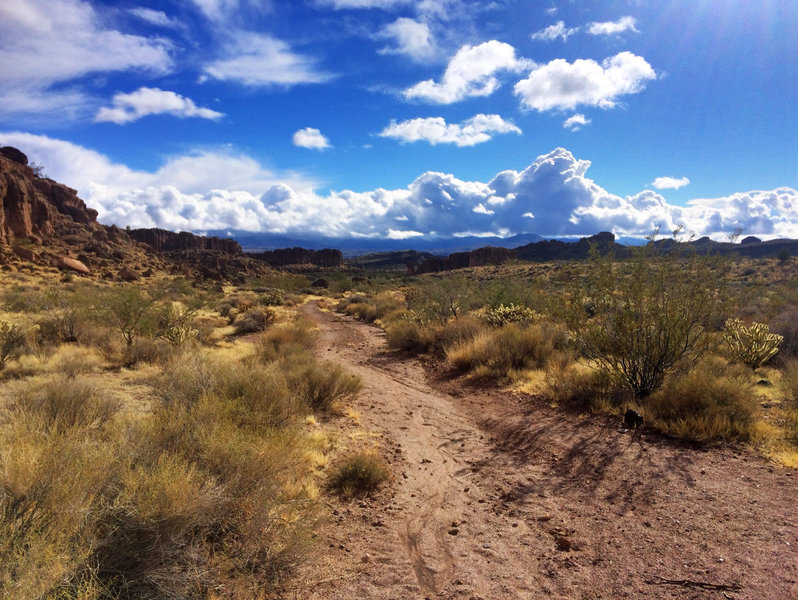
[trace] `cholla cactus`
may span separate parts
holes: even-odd
[[[198,330],[184,324],[168,327],[161,336],[176,346],[181,346],[191,339],[195,338],[198,334]]]
[[[0,370],[4,369],[8,361],[19,359],[26,344],[26,339],[25,332],[18,326],[6,321],[0,321]]]
[[[540,315],[533,310],[525,306],[512,304],[506,306],[503,304],[496,308],[487,308],[484,313],[484,320],[491,325],[499,327],[511,322],[527,324],[536,322],[540,319]]]
[[[769,332],[769,327],[765,324],[754,322],[748,327],[738,318],[727,320],[725,324],[724,338],[735,358],[753,369],[758,368],[777,353],[779,344],[783,341],[783,336]]]

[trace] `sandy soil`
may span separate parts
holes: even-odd
[[[496,599],[557,598],[577,599],[666,598],[798,599],[798,473],[770,464],[742,448],[703,449],[663,438],[646,429],[623,433],[616,418],[582,417],[550,407],[533,397],[471,387],[430,365],[387,350],[381,330],[323,311],[312,303],[303,309],[324,331],[323,357],[340,363],[363,378],[365,389],[355,404],[363,427],[379,437],[381,450],[393,470],[394,481],[370,499],[333,502],[330,519],[320,532],[322,553],[302,588],[285,596],[312,599]]]

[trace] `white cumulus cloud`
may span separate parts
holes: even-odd
[[[559,21],[555,24],[547,27],[531,35],[532,40],[551,41],[561,38],[565,42],[568,38],[579,30],[579,28],[570,28],[566,27],[563,21]]]
[[[309,127],[296,131],[293,136],[293,144],[298,147],[322,150],[330,147],[329,140],[317,129]]]
[[[89,103],[86,95],[77,85],[69,86],[73,81],[92,73],[107,73],[140,69],[159,74],[169,71],[172,65],[169,44],[161,39],[126,34],[106,24],[90,3],[80,0],[3,0],[0,4],[0,113],[12,114],[57,111],[62,119],[84,111]],[[52,89],[58,83],[59,89]]]
[[[431,56],[435,50],[434,41],[428,24],[423,22],[408,18],[402,17],[384,27],[377,37],[393,40],[394,44],[379,51],[384,54],[405,54],[415,60],[423,60]]]
[[[95,117],[95,121],[122,124],[136,120],[148,115],[167,114],[181,118],[194,117],[214,120],[221,118],[225,114],[206,108],[198,107],[192,100],[174,92],[153,88],[142,87],[131,93],[116,93],[112,100],[112,107],[101,107]]]
[[[798,238],[798,190],[787,188],[743,192],[720,198],[694,200],[683,206],[671,204],[657,192],[649,189],[626,197],[613,194],[588,177],[589,161],[576,158],[563,147],[537,157],[525,170],[504,170],[487,182],[461,180],[451,174],[427,171],[403,188],[391,190],[313,192],[316,183],[291,174],[271,172],[247,155],[201,152],[171,158],[153,172],[133,170],[91,150],[60,140],[19,132],[0,132],[2,143],[19,147],[35,162],[43,164],[52,177],[77,189],[88,205],[97,209],[101,223],[193,231],[226,230],[258,231],[300,236],[413,238],[418,236],[501,235],[529,232],[555,236],[583,236],[605,231],[631,236],[645,236],[658,227],[665,232],[683,224],[688,232],[723,239],[739,228],[748,236]]]
[[[591,123],[591,120],[586,118],[584,114],[578,113],[570,117],[565,120],[563,124],[563,128],[569,129],[573,131],[578,131],[582,127]]]
[[[223,81],[234,81],[253,86],[270,86],[274,85],[287,86],[310,83],[321,83],[334,78],[332,74],[319,70],[315,59],[293,52],[287,43],[265,34],[238,32],[235,40],[225,49],[225,57],[211,62],[203,68],[206,76]]]
[[[639,32],[636,28],[636,19],[630,16],[625,16],[614,22],[593,22],[588,25],[587,28],[588,33],[595,35],[615,35],[626,31]]]
[[[405,90],[405,97],[411,99],[419,99],[442,104],[447,104],[459,101],[469,97],[491,95],[500,85],[497,74],[503,71],[516,72],[531,66],[531,61],[516,57],[515,50],[511,45],[492,40],[475,46],[466,45],[460,48],[449,62],[441,81],[425,80]]]
[[[182,27],[182,23],[170,17],[162,11],[141,7],[137,7],[129,9],[130,13],[140,19],[150,24],[162,27],[176,29]]]
[[[590,59],[577,59],[572,64],[563,59],[556,59],[532,70],[528,77],[517,83],[514,89],[524,106],[540,111],[555,109],[573,109],[579,105],[598,106],[604,108],[610,108],[616,105],[619,96],[637,93],[644,89],[646,82],[656,78],[656,73],[645,59],[630,52],[625,51],[605,60],[600,64]]]
[[[379,136],[394,138],[404,142],[426,141],[433,145],[440,144],[454,144],[458,146],[470,146],[489,141],[494,134],[511,133],[523,133],[520,129],[512,123],[503,119],[498,115],[478,114],[460,124],[447,124],[444,118],[440,117],[419,118],[403,121],[398,123],[393,122],[381,132]]]
[[[689,184],[690,180],[686,177],[677,178],[671,177],[658,177],[650,184],[657,189],[678,189]]]

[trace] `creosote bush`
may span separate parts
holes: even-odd
[[[712,258],[693,255],[681,256],[674,252],[663,254],[650,244],[647,248],[635,249],[631,259],[620,261],[609,255],[603,257],[594,255],[582,281],[573,282],[567,301],[553,303],[552,311],[563,319],[583,354],[616,380],[619,387],[629,389],[639,399],[644,399],[659,388],[668,374],[678,365],[684,366],[696,363],[711,345],[711,339],[707,332],[718,302],[718,270]]]

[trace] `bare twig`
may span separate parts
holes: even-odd
[[[730,591],[738,591],[742,590],[742,586],[735,584],[716,584],[705,582],[682,579],[669,579],[658,576],[654,576],[653,579],[646,580],[646,584],[657,585],[672,585],[684,587],[694,587],[707,590]]]

